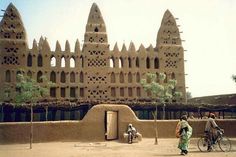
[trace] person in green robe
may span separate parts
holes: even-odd
[[[178,147],[181,151],[181,155],[185,155],[188,154],[188,147],[191,135],[192,135],[192,127],[188,124],[187,119],[187,115],[183,115],[181,118],[179,124],[180,122],[180,127],[179,134],[179,136],[180,134]]]

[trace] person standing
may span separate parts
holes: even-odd
[[[178,147],[181,151],[181,155],[185,155],[188,154],[188,147],[190,139],[190,138],[192,135],[192,127],[188,124],[187,119],[187,115],[183,115],[180,120],[179,125],[179,142]]]

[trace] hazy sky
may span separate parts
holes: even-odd
[[[180,18],[177,21],[180,31],[183,31],[181,38],[186,41],[182,45],[187,51],[185,54],[185,67],[187,91],[191,92],[194,97],[209,95],[236,93],[236,84],[231,80],[231,75],[236,73],[236,0],[115,0],[23,0],[0,0],[0,8],[4,10],[11,1],[18,9],[22,17],[27,32],[30,48],[34,38],[38,41],[41,35],[47,37],[51,47],[54,51],[56,40],[58,39],[63,49],[67,38],[71,45],[72,50],[77,38],[82,43],[88,16],[92,3],[96,2],[101,10],[106,26],[111,50],[117,41],[120,49],[124,42],[128,48],[130,41],[133,41],[137,50],[141,43],[147,48],[151,43],[155,47],[157,34],[165,10],[169,9],[176,18]]]

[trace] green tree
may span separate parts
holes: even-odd
[[[28,104],[30,105],[31,113],[31,122],[30,141],[30,149],[32,149],[33,133],[33,106],[36,102],[41,100],[49,95],[49,90],[52,85],[53,87],[53,83],[49,82],[45,76],[42,76],[40,79],[41,84],[37,82],[33,79],[29,77],[22,74],[17,74],[16,92],[15,95],[14,103],[19,104]]]
[[[187,101],[188,100],[192,98],[191,92],[186,92]]]
[[[232,79],[236,82],[236,75],[232,75]]]
[[[178,101],[182,94],[181,92],[177,92],[175,89],[177,82],[176,80],[172,79],[166,80],[166,76],[164,73],[160,73],[157,78],[157,75],[152,73],[147,73],[146,76],[147,76],[146,79],[142,79],[141,82],[141,84],[146,92],[150,93],[150,96],[152,100],[156,107],[156,110],[154,115],[155,129],[155,144],[158,144],[157,137],[158,139],[157,122],[157,107],[158,103],[163,104],[163,120],[165,117],[165,103],[174,100]]]

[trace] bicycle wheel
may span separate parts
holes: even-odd
[[[231,150],[231,141],[226,137],[221,137],[219,141],[218,140],[219,147],[223,152],[227,152]]]
[[[207,151],[208,145],[208,140],[204,137],[200,137],[197,143],[198,149],[202,152],[203,152]]]

